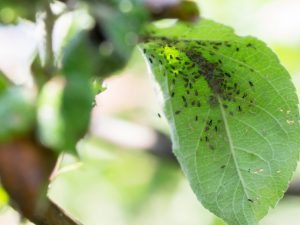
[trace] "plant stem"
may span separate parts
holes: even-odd
[[[44,71],[48,78],[52,77],[56,69],[55,66],[54,58],[53,45],[53,28],[56,20],[56,16],[53,13],[50,6],[49,2],[47,1],[45,6],[46,14],[45,24],[46,32],[46,47],[45,66],[45,71]]]

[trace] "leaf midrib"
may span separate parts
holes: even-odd
[[[223,121],[224,122],[225,132],[227,136],[229,144],[230,153],[231,153],[234,164],[236,170],[240,181],[243,188],[243,191],[245,195],[247,198],[247,200],[251,198],[250,197],[248,193],[247,194],[246,186],[245,182],[240,170],[239,171],[239,166],[238,162],[234,148],[233,141],[231,135],[230,129],[228,124],[224,108],[221,100],[219,96],[217,96]],[[253,209],[254,208],[250,205],[253,215],[254,214]]]

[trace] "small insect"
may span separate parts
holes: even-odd
[[[241,113],[242,109],[240,105],[239,104],[238,109]]]
[[[149,58],[150,63],[152,64],[153,62],[152,58]]]
[[[198,121],[198,116],[195,116],[195,121]]]
[[[255,85],[250,81],[249,80],[249,85],[252,87]]]
[[[197,102],[197,106],[200,107],[201,105],[201,103],[199,99]]]
[[[199,91],[195,90],[195,96],[198,96],[198,92]]]
[[[237,53],[240,49],[238,48],[236,48]]]
[[[158,117],[161,118],[161,117],[160,113],[157,113]]]
[[[181,113],[181,112],[182,111],[178,110],[174,113],[177,115]]]
[[[208,142],[209,140],[209,139],[206,135],[205,137],[205,141]]]
[[[185,96],[182,96],[183,101],[186,102],[186,100]]]
[[[249,202],[253,203],[254,201],[252,199],[248,199]]]
[[[193,105],[191,106],[194,106],[196,102],[195,101],[194,99],[191,104]]]
[[[219,168],[223,169],[227,166],[223,165]]]
[[[212,120],[210,120],[208,124],[210,127],[212,124]]]
[[[216,126],[214,128],[216,133],[218,131],[218,127]]]
[[[225,76],[230,77],[232,76],[228,73],[226,71],[225,74],[224,72]]]
[[[175,96],[175,92],[171,92],[171,97],[174,97]]]
[[[248,95],[249,94],[245,93],[244,94],[242,97],[242,98],[246,98]]]

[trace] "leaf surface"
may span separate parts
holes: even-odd
[[[252,37],[240,37],[234,34],[232,29],[209,20],[202,19],[197,25],[189,25],[178,23],[171,27],[162,29],[152,26],[142,47],[151,68],[164,104],[164,110],[170,126],[174,152],[178,159],[185,174],[188,178],[194,192],[205,207],[231,225],[255,225],[268,211],[270,207],[274,207],[285,191],[298,161],[300,141],[299,136],[300,132],[297,96],[288,73],[280,63],[274,53],[262,42]]]

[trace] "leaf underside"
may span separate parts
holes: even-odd
[[[255,225],[268,211],[270,207],[274,207],[285,191],[298,161],[300,143],[299,138],[300,133],[297,97],[288,73],[280,64],[275,54],[262,42],[252,37],[240,37],[235,35],[232,29],[208,20],[202,19],[200,23],[193,25],[179,23],[170,28],[160,29],[153,26],[149,28],[149,35],[142,47],[153,73],[164,100],[164,110],[170,126],[174,152],[195,193],[204,206],[231,225]]]

